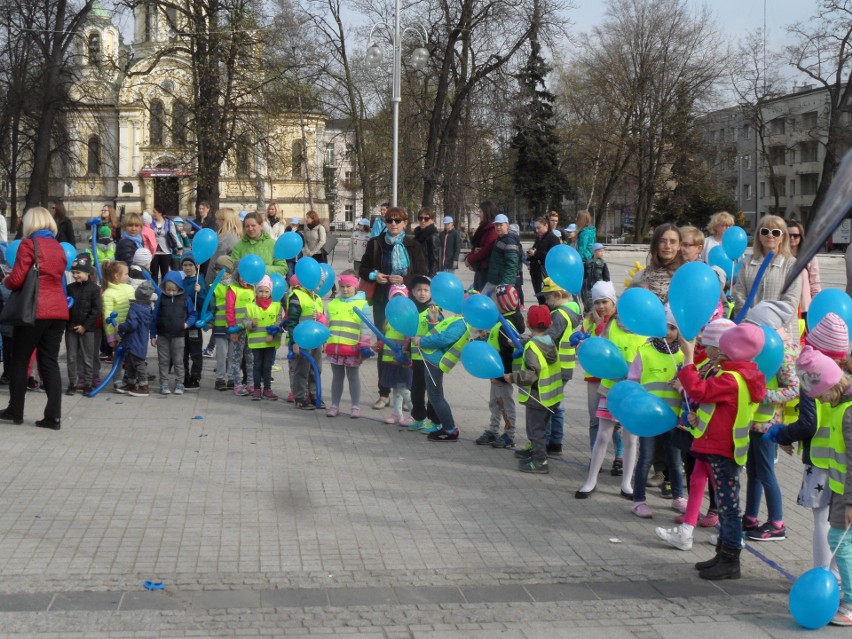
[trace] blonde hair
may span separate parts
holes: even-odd
[[[49,230],[56,236],[58,229],[55,220],[49,211],[45,208],[40,206],[29,209],[25,214],[22,221],[23,226],[22,233],[24,238],[28,237],[34,232],[45,229]]]
[[[838,406],[847,390],[852,384],[852,375],[844,373],[839,382],[820,395],[816,399],[822,402],[827,403],[834,407]]]
[[[126,230],[130,225],[138,226],[142,227],[144,224],[142,218],[140,214],[136,212],[130,212],[124,219],[122,224],[122,228]]]
[[[125,262],[116,260],[111,260],[104,263],[102,267],[102,271],[104,275],[104,282],[105,286],[112,284],[121,283],[116,281],[119,273],[124,269],[130,270]]]
[[[230,234],[234,234],[241,239],[243,235],[243,228],[237,213],[231,208],[224,208],[217,210],[214,218],[220,222],[219,236]]]
[[[576,225],[579,231],[581,229],[591,225],[592,219],[590,212],[587,210],[582,210],[577,213],[576,221]]]
[[[689,240],[690,243],[699,244],[703,244],[705,239],[704,233],[699,229],[693,226],[689,225],[680,228],[682,242]]]
[[[773,215],[766,215],[757,222],[756,231],[753,243],[753,258],[762,258],[765,256],[759,234],[760,229],[764,227],[771,229],[776,228],[782,231],[781,243],[776,255],[781,255],[785,257],[792,257],[787,226],[785,220],[779,216]]]
[[[716,227],[723,223],[734,225],[735,223],[734,217],[728,211],[721,211],[712,215],[708,223],[707,230],[711,235],[715,235],[716,231]]]

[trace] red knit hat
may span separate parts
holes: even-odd
[[[501,284],[494,289],[492,296],[497,305],[499,310],[503,313],[516,310],[519,304],[519,294],[513,285]]]
[[[806,336],[805,342],[829,357],[836,360],[845,359],[850,351],[848,326],[837,314],[828,312]]]
[[[544,305],[536,305],[529,308],[527,319],[527,324],[532,328],[541,330],[550,327],[552,323],[550,309]]]

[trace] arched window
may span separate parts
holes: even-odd
[[[304,158],[302,143],[299,140],[292,143],[291,166],[291,173],[292,177],[301,177],[303,168]]]
[[[87,175],[101,175],[101,145],[99,137],[95,135],[89,137],[87,148]]]
[[[175,100],[172,109],[172,144],[175,146],[184,146],[187,141],[187,108],[185,104],[179,100]]]
[[[92,32],[88,38],[88,61],[91,66],[99,67],[101,63],[101,35],[97,32]]]
[[[236,176],[244,178],[249,176],[250,172],[250,159],[249,152],[251,148],[247,136],[243,135],[237,139],[235,154],[236,154]]]
[[[149,128],[150,136],[150,144],[153,146],[162,146],[164,142],[164,110],[163,103],[159,100],[152,100],[150,107],[150,123]]]

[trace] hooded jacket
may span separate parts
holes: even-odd
[[[186,326],[193,326],[198,317],[192,302],[183,289],[180,274],[175,271],[169,271],[164,278],[161,287],[161,293],[155,305],[150,332],[151,339],[156,338],[158,334],[164,337],[171,338],[183,337]],[[165,293],[165,285],[169,281],[178,287],[178,293],[172,296]]]
[[[118,326],[118,332],[122,337],[122,342],[127,352],[136,357],[143,359],[147,358],[148,337],[150,329],[152,314],[150,302],[141,302],[133,300],[130,305],[125,321]]]
[[[208,288],[206,280],[199,275],[199,265],[193,259],[191,263],[195,264],[196,271],[196,275],[183,277],[179,284],[183,288],[190,303],[193,304],[195,310],[200,311],[203,306],[203,302],[207,294]],[[181,265],[191,258],[185,256],[181,261]],[[196,292],[195,287],[196,283],[200,285],[200,290]]]
[[[439,268],[440,247],[439,240],[439,232],[435,224],[431,224],[426,227],[414,227],[414,238],[420,245],[426,259],[427,267],[427,275],[432,277],[438,272]]]
[[[596,240],[596,227],[589,225],[579,231],[577,239],[577,250],[584,262],[593,259],[593,250],[592,248]]]
[[[530,408],[548,410],[539,401],[539,394],[538,383],[541,373],[537,356],[532,349],[525,349],[524,358],[524,365],[522,369],[511,373],[511,381],[518,386],[531,386],[530,398],[526,405]],[[558,351],[553,341],[547,334],[532,337],[548,364],[555,364],[558,359]]]
[[[231,252],[231,256],[235,263],[239,261],[244,255],[253,254],[259,256],[267,266],[267,274],[277,273],[283,277],[286,277],[288,270],[286,260],[282,259],[275,259],[273,255],[274,251],[275,241],[266,231],[262,231],[260,237],[256,239],[251,239],[244,235],[234,246]]]
[[[679,371],[677,376],[690,400],[699,404],[715,404],[715,409],[704,434],[693,442],[691,452],[707,455],[718,455],[732,459],[734,455],[733,430],[738,404],[738,385],[733,375],[723,374],[702,381],[694,364],[690,364]],[[720,363],[721,371],[735,371],[743,377],[753,402],[759,403],[766,395],[766,380],[754,362],[744,362],[727,360]]]
[[[87,333],[95,330],[102,313],[102,302],[100,288],[92,279],[79,282],[75,281],[67,285],[68,296],[75,300],[69,311],[69,329],[81,324]]]

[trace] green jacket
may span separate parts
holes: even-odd
[[[231,258],[236,262],[245,255],[253,254],[259,256],[267,266],[267,274],[276,273],[286,277],[288,269],[285,259],[273,259],[275,241],[266,231],[262,231],[261,235],[256,241],[244,236],[241,240],[236,243],[231,253]]]
[[[521,249],[519,238],[515,235],[510,233],[505,236],[497,238],[491,253],[487,274],[486,282],[495,285],[504,284],[515,285],[521,258]]]

